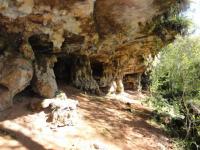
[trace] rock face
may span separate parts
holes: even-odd
[[[72,83],[77,87],[83,90],[94,92],[96,94],[100,93],[99,92],[99,87],[97,83],[94,79],[92,75],[92,72],[89,58],[88,58],[85,56],[79,56],[81,57],[76,57],[74,61],[74,68],[72,70]]]
[[[33,71],[32,64],[27,60],[18,56],[6,56],[2,63],[3,65],[3,66],[0,70],[0,111],[12,106],[12,98],[18,93],[25,89],[29,84],[31,80],[33,75]]]
[[[0,111],[2,111],[12,106],[13,102],[12,101],[11,93],[10,93],[9,89],[1,85],[0,88],[0,94],[1,92],[0,97]]]
[[[149,58],[154,56],[163,45],[173,40],[176,35],[181,32],[185,25],[169,19],[179,13],[181,8],[183,1],[171,0],[108,0],[20,0],[16,1],[10,0],[0,0],[0,56],[4,59],[8,53],[20,53],[21,56],[32,64],[34,69],[34,77],[29,76],[34,91],[45,97],[54,97],[57,89],[56,77],[77,87],[95,93],[112,91],[121,93],[124,89],[123,82],[126,84],[125,76],[140,75],[146,70],[146,62]],[[22,89],[15,89],[11,97]],[[137,82],[132,81],[135,85],[128,86],[138,87]],[[17,78],[24,78],[23,74]],[[17,87],[21,83],[15,83]],[[8,80],[4,76],[4,81]],[[0,63],[0,69],[2,68]]]
[[[53,70],[53,66],[56,60],[56,58],[54,57],[47,57],[43,56],[45,57],[38,58],[34,64],[34,74],[32,82],[33,90],[37,93],[44,97],[51,98],[53,98],[58,90],[57,84],[56,82],[55,75]]]

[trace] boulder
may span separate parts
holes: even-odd
[[[4,109],[9,107],[12,106],[12,100],[14,96],[18,93],[22,91],[29,85],[33,75],[33,69],[32,64],[29,60],[25,59],[20,56],[8,56],[6,57],[5,57],[3,62],[3,67],[1,67],[0,74],[0,91],[1,89],[0,96],[1,101],[0,106],[1,110],[5,110]]]

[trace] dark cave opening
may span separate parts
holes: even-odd
[[[92,73],[93,78],[97,81],[101,80],[100,79],[103,75],[103,63],[96,61],[91,61],[91,65]]]
[[[133,91],[137,90],[141,90],[148,91],[149,90],[150,82],[150,78],[148,73],[135,73],[131,74],[126,74],[123,79],[123,82],[125,90],[133,90]]]
[[[57,61],[54,65],[54,71],[56,78],[57,81],[63,81],[68,84],[71,84],[72,76],[73,63],[74,57],[72,56],[65,56],[63,57],[59,57],[58,56]]]
[[[148,73],[143,73],[141,76],[141,82],[142,90],[147,91],[151,89],[149,89],[151,81],[150,78],[150,74]]]
[[[49,53],[53,52],[53,41],[52,43],[49,39],[49,35],[43,34],[34,34],[36,35],[31,35],[33,36],[29,37],[29,42],[32,47],[32,48],[35,53],[35,54],[40,53]]]
[[[131,90],[135,91],[138,90],[140,83],[140,74],[138,73],[133,73],[131,74],[126,74],[123,79],[124,89],[127,90]]]

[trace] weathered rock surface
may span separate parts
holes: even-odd
[[[133,90],[137,90],[142,87],[138,87],[140,86],[139,82],[141,81],[141,74],[128,74],[124,76],[124,80],[123,78],[125,85],[124,83],[125,88],[131,90],[131,89]]]
[[[159,0],[95,0],[20,0],[16,1],[10,0],[0,0],[0,25],[1,29],[0,38],[0,55],[10,53],[19,52],[27,59],[33,62],[34,66],[34,77],[31,83],[37,93],[45,97],[54,97],[57,90],[56,78],[54,72],[58,78],[67,78],[69,83],[79,88],[95,93],[102,91],[107,93],[114,83],[117,83],[114,92],[122,92],[124,87],[122,81],[127,82],[123,78],[127,75],[141,75],[146,69],[146,62],[149,58],[154,56],[163,45],[173,40],[176,35],[181,32],[185,25],[169,19],[178,13],[184,1],[170,0],[163,1]],[[58,65],[54,61],[49,63],[53,56],[58,58]],[[133,88],[138,87],[135,84]],[[57,68],[61,65],[61,69]]]
[[[0,111],[2,111],[12,106],[13,102],[12,101],[11,93],[10,93],[9,89],[1,85],[0,86],[0,94],[1,92],[0,97]]]
[[[1,110],[5,109],[11,106],[12,104],[12,98],[18,93],[22,91],[29,85],[33,75],[33,69],[32,65],[30,61],[23,58],[19,56],[8,56],[4,58],[3,62],[0,63],[4,64],[0,67],[0,105]]]
[[[79,56],[81,57],[76,57],[74,61],[74,67],[72,71],[72,84],[73,84],[77,87],[83,90],[89,91],[93,93],[97,94],[101,93],[99,91],[99,87],[97,83],[94,79],[92,75],[92,72],[89,58],[88,58],[85,56]]]
[[[34,74],[32,82],[33,90],[40,95],[44,97],[51,98],[53,98],[58,90],[57,84],[56,82],[55,75],[53,69],[54,64],[56,60],[56,58],[54,57],[48,57],[50,58],[44,57],[40,57],[42,58],[37,58],[36,62],[34,64]]]

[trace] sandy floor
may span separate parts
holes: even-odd
[[[5,150],[22,150],[26,149],[31,150],[43,150],[47,149],[52,150],[93,150],[97,149],[114,150],[168,150],[172,149],[172,144],[159,127],[150,125],[147,120],[151,115],[151,111],[141,105],[137,99],[141,98],[143,95],[138,93],[130,92],[116,96],[100,97],[90,96],[74,88],[66,86],[61,86],[63,91],[66,93],[68,97],[76,99],[79,101],[78,113],[79,117],[75,126],[63,127],[52,129],[51,124],[47,120],[48,113],[44,111],[34,112],[27,109],[27,105],[32,102],[43,100],[35,95],[27,94],[21,94],[15,97],[15,104],[12,108],[0,113],[0,149]],[[128,101],[133,102],[132,107],[132,112],[128,111],[129,107],[122,101]]]

